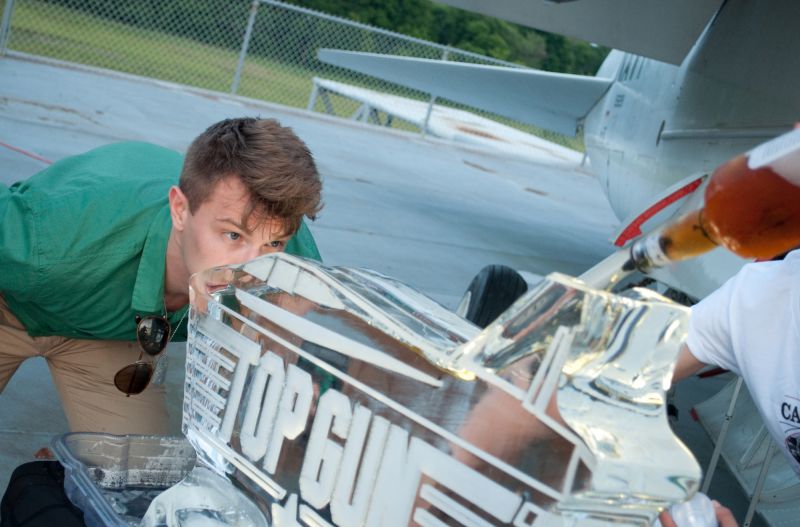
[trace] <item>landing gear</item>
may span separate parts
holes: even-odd
[[[483,268],[473,279],[466,291],[456,311],[457,314],[483,328],[492,322],[528,290],[527,283],[517,271],[509,267],[501,265],[490,265]]]

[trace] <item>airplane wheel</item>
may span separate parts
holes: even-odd
[[[504,265],[490,265],[483,268],[473,279],[466,291],[455,313],[481,327],[485,328],[527,291],[527,283],[517,271]]]

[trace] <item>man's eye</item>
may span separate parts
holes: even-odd
[[[224,233],[230,240],[235,241],[239,240],[241,237],[240,233],[234,232],[228,232]]]
[[[268,245],[272,248],[279,248],[283,247],[284,243],[283,241],[277,240],[275,241],[270,241]]]

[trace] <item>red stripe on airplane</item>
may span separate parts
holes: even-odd
[[[621,247],[630,240],[642,234],[641,230],[641,226],[659,212],[671,204],[695,191],[702,183],[703,177],[701,177],[684,186],[655,203],[636,218],[624,229],[614,243],[615,246]]]
[[[0,141],[0,146],[4,147],[8,149],[22,154],[33,159],[40,161],[46,164],[52,164],[52,161],[34,153],[12,145]]]

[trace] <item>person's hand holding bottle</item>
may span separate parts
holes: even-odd
[[[710,500],[705,494],[698,492],[690,500],[673,506],[661,513],[654,526],[667,527],[738,527],[738,524],[731,511],[715,500]]]

